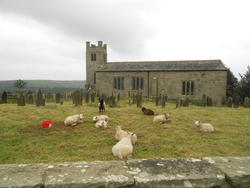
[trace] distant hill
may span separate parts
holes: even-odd
[[[83,80],[66,81],[50,80],[23,80],[27,83],[24,89],[34,91],[39,88],[45,92],[50,92],[67,91],[71,91],[85,87],[85,81]],[[14,87],[14,82],[15,84],[16,80],[8,80],[6,81],[0,81],[0,92],[5,91],[16,91],[17,89],[18,88]]]

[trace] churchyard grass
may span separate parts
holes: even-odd
[[[207,156],[250,156],[250,108],[205,107],[192,105],[188,107],[175,108],[175,103],[167,103],[165,110],[158,106],[156,107],[153,102],[144,101],[142,105],[153,110],[158,114],[165,113],[170,113],[172,122],[168,124],[152,124],[153,117],[143,115],[140,109],[133,105],[127,105],[128,100],[122,99],[116,108],[111,108],[107,107],[105,114],[111,118],[106,130],[96,129],[92,121],[92,117],[99,114],[98,109],[96,104],[84,104],[79,107],[74,107],[71,102],[65,102],[62,106],[52,109],[32,105],[28,105],[21,107],[14,104],[0,104],[0,164],[13,163],[47,163],[71,161],[118,160],[111,154],[111,148],[116,142],[114,138],[115,132],[115,126],[122,125],[125,130],[133,131],[138,137],[138,141],[134,147],[133,158],[163,158],[192,157],[199,158]],[[85,117],[85,122],[75,127],[65,127],[63,124],[64,119],[69,115],[83,113]],[[194,125],[195,120],[212,123],[217,131],[211,134],[201,134]],[[52,128],[48,129],[42,129],[40,123],[44,120],[52,120],[56,122]]]

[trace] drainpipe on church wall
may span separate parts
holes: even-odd
[[[153,77],[154,80],[156,80],[156,97],[158,97],[158,77]]]
[[[148,85],[148,89],[147,87],[148,93],[147,91],[147,96],[149,99],[149,87],[150,89],[149,84],[149,70],[147,73],[148,81],[147,79]]]

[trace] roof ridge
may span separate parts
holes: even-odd
[[[114,62],[108,63],[103,67],[97,70],[98,71],[183,71],[192,70],[196,71],[207,70],[226,70],[225,66],[221,60],[191,60],[189,61],[155,61],[127,62],[117,62],[119,63]]]
[[[171,62],[175,63],[180,62],[213,62],[217,61],[218,62],[222,62],[221,59],[208,59],[204,60],[172,60],[162,61],[164,60],[156,61],[123,61],[111,62],[107,62],[107,64],[120,63],[149,63],[158,62],[160,63],[163,62],[161,63],[166,62],[172,63]]]

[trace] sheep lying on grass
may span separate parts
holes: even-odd
[[[95,116],[93,117],[93,121],[96,122],[102,120],[108,122],[109,121],[109,117],[106,115],[98,115],[100,116]]]
[[[168,123],[172,121],[169,119],[170,115],[168,114],[164,114],[160,115],[154,116],[153,121],[155,123]]]
[[[67,126],[76,126],[78,124],[83,123],[83,117],[84,119],[83,114],[75,114],[77,115],[72,115],[67,117],[64,122],[64,125]]]
[[[141,108],[143,109],[141,109],[144,115],[154,115],[154,111],[150,109],[148,109],[144,107]]]
[[[128,133],[128,135],[124,137],[117,143],[112,147],[112,151],[113,155],[119,157],[121,159],[127,159],[132,156],[133,148],[133,146],[131,140],[132,134],[130,133]]]
[[[100,120],[96,122],[95,127],[98,128],[103,128],[103,129],[107,127],[107,122],[103,120]]]
[[[208,133],[214,132],[215,130],[212,124],[208,123],[202,123],[199,121],[195,121],[195,125],[198,127],[201,132]]]
[[[123,138],[127,136],[129,134],[131,134],[131,138],[132,144],[135,144],[137,140],[137,135],[131,132],[126,131],[122,130],[123,129],[119,126],[117,126],[116,129],[115,139],[118,141],[119,141]]]

